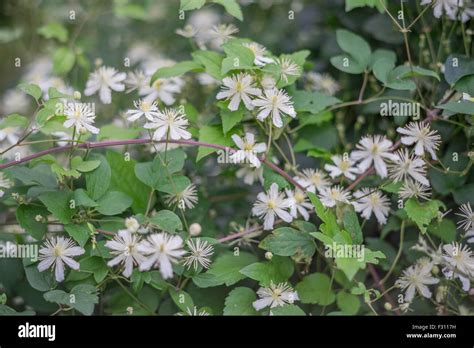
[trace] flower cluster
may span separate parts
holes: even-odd
[[[139,225],[136,219],[131,218],[126,221],[127,229],[119,230],[114,236],[112,240],[107,241],[105,245],[110,251],[113,257],[107,264],[110,267],[121,265],[122,273],[126,278],[130,278],[135,267],[142,271],[147,271],[153,268],[158,268],[163,278],[168,279],[173,277],[173,264],[180,262],[187,267],[196,269],[200,266],[206,269],[211,265],[210,257],[214,254],[214,247],[200,238],[189,238],[186,243],[188,250],[184,250],[183,239],[179,236],[163,232],[147,234],[144,239],[138,232]],[[80,265],[72,257],[84,254],[85,250],[81,247],[77,246],[71,238],[54,237],[45,241],[44,246],[40,251],[40,262],[37,269],[41,272],[53,267],[55,271],[55,279],[61,283],[65,278],[65,265],[75,270],[80,270]]]

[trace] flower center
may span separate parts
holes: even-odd
[[[371,153],[374,155],[375,155],[379,153],[379,148],[377,144],[373,144],[371,149]]]
[[[62,252],[62,250],[59,246],[55,246],[53,250],[53,253],[55,257],[57,257],[61,256]]]
[[[346,171],[349,167],[349,162],[347,161],[341,161],[339,167],[342,171]]]
[[[253,149],[253,144],[252,144],[245,142],[244,145],[244,150],[247,151],[252,151]]]
[[[295,200],[299,203],[303,203],[305,199],[305,195],[304,194],[300,192],[296,192],[294,196]]]
[[[141,103],[141,107],[142,111],[146,112],[150,111],[151,107],[151,104],[147,102],[143,101]]]
[[[276,208],[276,204],[273,200],[269,200],[267,204],[268,208],[270,209],[274,209]]]
[[[153,88],[154,88],[158,91],[160,91],[162,84],[161,80],[159,79],[157,79],[153,84]]]
[[[243,91],[243,86],[241,82],[239,80],[236,85],[236,91],[240,93],[241,92]]]
[[[379,204],[379,197],[375,194],[371,194],[370,197],[370,201],[373,206],[375,206]]]

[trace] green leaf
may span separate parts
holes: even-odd
[[[253,52],[248,48],[242,45],[243,41],[236,39],[231,39],[226,43],[222,46],[227,57],[223,59],[221,69],[221,73],[225,74],[232,70],[252,69],[254,66],[253,62],[255,58]]]
[[[439,205],[438,201],[428,201],[424,203],[420,203],[414,198],[410,198],[405,204],[404,209],[408,216],[419,228],[422,233],[426,233],[427,228],[431,221],[438,215]]]
[[[180,10],[183,11],[187,11],[192,10],[199,9],[204,6],[206,0],[180,0]]]
[[[175,148],[177,149],[167,150],[166,160],[164,154],[158,153],[155,157],[153,161],[153,165],[155,169],[154,172],[160,172],[162,176],[166,174],[172,174],[181,171],[184,165],[186,157],[186,153],[180,148]]]
[[[204,287],[215,286],[225,284],[226,286],[230,286],[236,283],[246,277],[239,271],[248,265],[257,262],[257,257],[252,254],[245,252],[240,252],[237,254],[230,252],[225,252],[217,257],[208,271],[193,277],[193,282],[198,286],[202,288]]]
[[[169,292],[173,301],[176,305],[181,311],[186,312],[189,308],[189,310],[193,309],[194,305],[194,303],[190,295],[186,292],[182,290],[177,291],[173,288],[169,288]]]
[[[99,140],[111,139],[116,140],[126,140],[133,139],[137,138],[140,134],[140,129],[136,128],[133,128],[129,126],[126,128],[117,126],[113,124],[109,124],[111,125],[106,125],[100,128],[100,132],[97,136],[98,141]]]
[[[180,76],[190,71],[202,71],[203,67],[199,64],[193,61],[182,61],[170,67],[166,67],[160,68],[153,74],[150,83],[152,84],[158,79],[164,78],[175,77]]]
[[[456,225],[452,220],[444,219],[441,222],[436,220],[431,223],[428,227],[428,233],[436,236],[440,238],[444,243],[450,243],[456,240]]]
[[[271,252],[275,255],[286,256],[294,256],[295,254],[299,254],[306,258],[311,258],[315,251],[315,244],[313,238],[307,233],[288,227],[282,227],[275,230],[263,240],[260,242],[259,247],[263,249]]]
[[[381,58],[383,59],[379,59],[374,63],[373,68],[373,72],[376,78],[380,81],[386,84],[388,83],[389,73],[393,70],[395,66],[395,62],[392,60],[388,58]]]
[[[438,74],[434,71],[416,66],[411,67],[409,66],[404,65],[400,72],[399,76],[400,78],[417,77],[417,76],[432,77],[439,81],[441,81],[441,80]]]
[[[220,81],[223,77],[221,70],[222,62],[224,58],[222,54],[212,51],[201,50],[199,51],[192,52],[192,56],[195,61],[204,66],[206,72],[214,78]]]
[[[444,72],[445,80],[452,86],[462,78],[469,75],[472,75],[474,71],[474,59],[458,54],[452,54],[447,57],[444,65],[445,69]]]
[[[231,111],[226,107],[220,109],[220,114],[222,121],[222,126],[224,135],[225,135],[236,125],[243,119],[245,112],[245,111],[242,107],[235,111]]]
[[[88,157],[93,160],[100,160],[100,165],[96,169],[91,172],[85,174],[86,182],[87,192],[92,199],[96,200],[103,196],[108,189],[110,185],[112,172],[109,164],[104,156],[99,154],[95,154]]]
[[[279,189],[289,188],[290,186],[289,182],[282,176],[266,166],[264,166],[263,171],[264,184],[264,188],[265,190],[269,190],[272,183],[276,183],[278,185]]]
[[[374,64],[378,61],[382,59],[385,59],[393,63],[394,67],[397,59],[397,56],[395,52],[390,50],[382,49],[377,49],[372,53],[371,58],[370,67],[373,69]]]
[[[283,257],[274,256],[271,261],[265,262],[260,262],[251,264],[241,269],[240,272],[249,278],[256,280],[263,286],[269,286],[271,282],[277,284],[282,282],[286,282],[292,275],[294,270],[293,262],[289,258]]]
[[[457,102],[449,102],[445,104],[441,105],[437,105],[436,108],[446,110],[455,114],[459,114],[474,115],[474,102],[464,100]]]
[[[18,86],[19,89],[31,96],[37,101],[39,100],[39,99],[42,95],[42,91],[40,87],[38,85],[34,84],[21,83]]]
[[[74,192],[74,198],[76,206],[91,207],[95,207],[99,204],[93,200],[88,196],[87,192],[83,189],[76,189]]]
[[[132,205],[133,199],[124,193],[115,191],[110,191],[112,192],[108,192],[104,195],[97,201],[98,205],[95,210],[104,215],[115,215],[120,214]]]
[[[29,122],[27,117],[23,116],[19,114],[15,113],[4,117],[0,122],[0,129],[3,129],[9,127],[16,127],[25,128],[27,127]]]
[[[237,287],[232,290],[228,295],[225,300],[225,306],[223,314],[228,316],[231,315],[258,315],[258,312],[253,308],[253,303],[256,299],[256,294],[252,289],[245,287]]]
[[[361,255],[357,255],[354,257],[336,257],[335,261],[338,268],[344,272],[349,281],[351,281],[359,270],[366,268],[366,264],[369,263],[378,264],[379,260],[377,259],[384,259],[385,255],[380,251],[372,251],[367,248],[363,249],[363,260]],[[339,242],[339,247],[345,247],[344,243]]]
[[[3,304],[0,304],[0,316],[33,316],[37,314],[35,312],[31,310],[27,310],[20,312],[18,312],[14,309],[10,307]]]
[[[214,3],[222,5],[229,14],[238,19],[243,22],[243,15],[240,6],[236,0],[210,0]]]
[[[57,99],[73,99],[73,96],[60,92],[55,88],[54,87],[50,87],[48,90],[48,95],[50,99],[50,100]]]
[[[377,8],[377,9],[380,13],[384,13],[384,8],[380,0],[346,0],[346,2],[345,11],[348,12],[354,9],[355,8],[366,7]],[[381,1],[385,2],[384,0]]]
[[[68,32],[66,28],[60,23],[56,22],[52,22],[41,27],[37,30],[38,34],[39,34],[47,39],[49,39],[53,38],[63,43],[67,41],[68,37]]]
[[[12,167],[5,170],[12,177],[20,181],[24,184],[28,186],[34,185],[38,185],[46,187],[46,188],[55,189],[57,188],[57,183],[56,179],[49,166],[40,164],[32,168],[21,166]]]
[[[296,285],[296,289],[299,297],[302,303],[314,304],[318,304],[323,306],[328,305],[334,302],[336,297],[332,291],[330,278],[326,274],[320,273],[314,273],[303,278],[303,280]]]
[[[337,305],[344,314],[349,315],[356,315],[359,310],[360,306],[360,301],[358,297],[352,294],[342,291],[341,291],[337,294],[336,299],[336,301]]]
[[[172,233],[176,232],[178,230],[182,230],[183,226],[181,220],[176,214],[171,211],[167,210],[160,210],[156,215],[152,216],[149,220],[152,224],[165,231]]]
[[[340,230],[337,222],[336,217],[332,211],[324,207],[317,196],[311,192],[307,192],[307,194],[315,208],[317,216],[323,221],[319,228],[326,236],[332,237],[337,234]]]
[[[181,175],[174,175],[170,178],[166,176],[160,179],[156,187],[158,191],[175,195],[180,193],[184,191],[191,183],[190,179],[188,177]]]
[[[469,203],[474,206],[474,183],[470,183],[462,186],[458,188],[453,192],[453,196],[455,201],[458,205]]]
[[[42,240],[43,236],[47,231],[47,224],[40,222],[36,221],[36,216],[39,215],[45,219],[49,214],[45,208],[31,205],[21,204],[16,210],[16,218],[21,227],[30,235],[37,240]]]
[[[85,161],[79,156],[75,156],[71,161],[71,165],[72,169],[74,169],[80,172],[88,172],[92,171],[98,167],[101,163],[99,160]]]
[[[56,49],[53,55],[53,70],[54,74],[62,75],[67,73],[73,68],[75,61],[75,54],[70,48],[66,47],[60,47]]]
[[[306,316],[306,314],[301,308],[294,304],[285,304],[285,305],[272,308],[271,311],[272,315],[279,316]]]
[[[91,232],[88,227],[86,222],[81,224],[75,224],[65,225],[64,228],[67,233],[71,237],[82,247],[86,244],[91,234]]]
[[[55,116],[57,111],[55,106],[50,103],[48,103],[52,101],[50,100],[46,105],[37,112],[36,117],[36,121],[39,125],[43,126]]]
[[[226,146],[232,146],[233,143],[231,139],[231,134],[224,135],[220,126],[202,126],[199,131],[199,141],[202,142],[216,144]],[[198,150],[196,161],[198,161],[212,153],[216,152],[218,149],[209,148],[201,146]]]
[[[330,59],[330,63],[337,69],[346,73],[353,74],[360,74],[364,73],[365,69],[363,65],[356,61],[357,60],[349,55],[337,55],[339,56],[331,57]]]
[[[155,167],[154,167],[152,162],[148,162],[144,163],[138,163],[135,165],[134,172],[137,178],[143,183],[148,186],[152,188],[156,188],[157,187],[160,180],[159,174],[156,170],[155,172]]]
[[[63,224],[68,224],[75,212],[75,210],[70,208],[70,201],[72,198],[72,193],[68,191],[55,191],[51,192],[47,192],[43,193],[39,196],[40,201],[45,205],[49,212]]]
[[[341,29],[336,31],[336,39],[338,44],[342,50],[354,58],[357,63],[363,68],[366,69],[370,61],[371,53],[371,49],[368,43],[361,37],[351,32],[346,30]]]
[[[341,102],[340,100],[336,98],[319,92],[304,91],[301,90],[291,93],[294,104],[294,107],[297,112],[309,112],[313,114],[317,114],[322,111],[328,107]]]
[[[56,283],[53,277],[53,273],[47,270],[43,272],[39,272],[37,267],[37,263],[31,264],[28,259],[24,258],[23,263],[25,271],[25,274],[29,284],[32,288],[42,292],[47,291],[53,288]]]
[[[46,293],[43,296],[46,301],[60,304],[68,306],[73,308],[85,315],[92,315],[95,306],[99,301],[96,287],[92,285],[86,284],[81,284],[76,286],[72,289],[70,293],[60,290],[53,290]]]
[[[361,228],[358,219],[357,214],[352,206],[344,206],[343,219],[344,228],[350,233],[352,240],[354,244],[361,244],[363,241],[363,236]]]
[[[109,271],[109,268],[103,258],[98,256],[92,256],[82,259],[80,262],[80,272],[89,273],[93,274],[94,280],[98,283],[102,282],[106,277]]]
[[[145,20],[149,18],[149,14],[145,8],[141,4],[125,3],[120,3],[116,2],[115,4],[114,11],[115,15],[120,18],[130,18],[138,20]]]

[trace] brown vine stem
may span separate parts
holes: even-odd
[[[90,149],[97,148],[101,148],[125,145],[156,143],[165,143],[167,140],[156,141],[152,141],[149,139],[140,138],[142,139],[136,139],[122,140],[118,141],[114,140],[98,142],[85,142],[74,146],[70,145],[61,147],[56,147],[38,152],[36,153],[22,158],[17,161],[13,161],[2,164],[0,164],[0,170],[5,169],[20,164],[25,163],[37,158],[50,154],[65,152],[74,148]],[[235,151],[235,150],[229,147],[221,145],[191,140],[169,140],[166,142],[184,145],[199,146],[207,147],[230,152],[231,153]],[[303,190],[304,188],[298,183],[287,173],[266,158],[262,158],[261,161],[270,168],[275,171],[286,179],[296,187]]]

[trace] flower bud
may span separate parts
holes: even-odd
[[[272,253],[268,251],[265,253],[265,257],[267,260],[271,260],[273,257],[273,253]]]
[[[74,99],[79,100],[81,99],[81,93],[78,91],[74,91],[73,95]]]
[[[139,222],[133,217],[130,217],[125,219],[125,225],[127,229],[131,232],[137,232],[140,226]]]
[[[200,224],[198,223],[194,223],[189,226],[189,232],[191,236],[197,236],[201,234],[202,230],[202,228]]]
[[[393,307],[389,302],[385,302],[384,305],[385,310],[389,311],[393,309]]]

